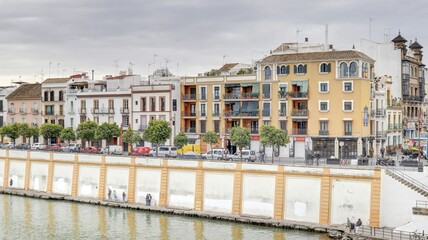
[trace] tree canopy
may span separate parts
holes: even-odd
[[[63,129],[63,127],[62,126],[58,124],[49,123],[44,123],[41,127],[40,129],[40,133],[45,139],[49,139],[55,137],[59,137]],[[50,140],[48,143],[50,144]]]
[[[60,138],[61,139],[68,142],[69,143],[76,140],[76,135],[73,129],[74,128],[69,127],[64,129],[63,129],[61,133]]]
[[[128,143],[132,150],[132,145],[142,140],[142,139],[141,135],[137,132],[129,128],[123,135],[123,138],[124,142]]]
[[[110,145],[111,139],[116,136],[120,136],[121,132],[119,126],[114,122],[115,123],[110,123],[104,122],[96,128],[95,134],[95,138],[101,140],[106,140],[108,148],[108,153],[110,153],[109,148],[110,150]]]
[[[212,146],[213,144],[217,144],[218,142],[217,134],[216,133],[212,131],[208,131],[208,132],[204,134],[203,139],[204,142],[209,144],[210,146],[210,151],[211,149],[212,150]],[[211,151],[211,156],[213,159],[213,152]]]
[[[94,141],[95,139],[95,133],[98,126],[95,122],[91,121],[86,121],[79,124],[76,130],[76,136],[77,138],[82,140],[82,142],[89,141]]]
[[[170,126],[169,122],[168,122],[164,120],[151,120],[148,125],[143,134],[143,138],[144,140],[152,143],[156,148],[156,156],[158,156],[158,146],[161,144],[165,143],[167,139],[171,136],[171,132],[172,130]]]
[[[2,135],[6,136],[12,139],[15,144],[15,140],[20,136],[19,131],[19,127],[17,123],[15,123],[11,125],[6,125],[1,128]]]
[[[279,148],[282,146],[286,146],[289,140],[286,132],[280,129],[275,128],[274,126],[268,125],[264,125],[261,127],[260,138],[260,142],[265,146],[272,147],[272,164],[274,160],[274,150],[275,148]]]
[[[175,136],[174,140],[174,144],[178,149],[182,149],[187,143],[188,145],[188,137],[183,133],[181,132]]]
[[[240,127],[233,127],[231,130],[231,144],[237,146],[240,151],[240,156],[242,162],[242,149],[245,147],[249,146],[251,141],[251,138],[249,129]]]

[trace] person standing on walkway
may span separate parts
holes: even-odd
[[[146,206],[150,206],[149,198],[149,194],[146,194]]]
[[[152,197],[151,194],[148,194],[149,198],[149,206],[151,206]]]
[[[10,179],[9,183],[11,188],[13,185],[13,179]]]
[[[122,196],[124,204],[126,201],[126,194],[123,190]]]
[[[113,195],[115,203],[117,200],[118,200],[116,192],[116,190],[113,190]]]
[[[362,225],[362,222],[360,218],[359,218],[356,223],[355,225],[356,227],[356,232],[358,233],[359,230]]]
[[[110,188],[108,188],[108,200],[111,200],[111,193],[112,193]]]

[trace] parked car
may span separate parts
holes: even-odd
[[[60,151],[63,149],[59,146],[61,145],[56,144],[52,144],[47,146],[46,146],[44,150],[49,151]]]
[[[254,162],[255,162],[257,158],[256,153],[254,150],[242,150],[242,161],[249,162],[249,161]],[[228,159],[231,161],[240,161],[241,159],[240,151],[238,150],[235,154],[231,155],[228,155]]]
[[[179,159],[199,159],[199,154],[198,154],[194,152],[187,152],[183,154],[180,154],[176,157]]]
[[[44,150],[46,147],[46,145],[42,143],[34,143],[32,144],[30,149],[33,150]]]
[[[17,145],[16,145],[15,149],[19,149],[26,150],[30,148],[30,145],[26,143],[21,143]]]
[[[100,153],[101,149],[96,147],[91,146],[91,147],[81,149],[82,154],[83,153],[87,153],[94,154]]]
[[[376,165],[387,166],[395,166],[395,160],[388,158],[384,158],[378,157],[376,161]]]
[[[8,143],[4,143],[2,146],[3,149],[13,149],[15,146],[13,142],[7,142]]]
[[[107,147],[104,148],[99,152],[103,154],[107,154],[111,153],[109,154],[121,155],[123,154],[123,150],[122,146],[118,145],[110,145],[109,148]]]
[[[150,147],[144,146],[137,146],[134,150],[130,152],[130,155],[135,156],[150,156],[150,151],[151,151]]]
[[[82,147],[81,148],[81,144],[74,143],[70,143],[72,144],[69,144],[63,147],[61,147],[61,151],[64,152],[80,152]]]
[[[204,160],[208,159],[213,160],[222,160],[227,158],[226,150],[224,149],[213,149],[201,155],[201,158]]]
[[[174,146],[161,146],[159,147],[158,148],[158,157],[162,157],[169,158],[169,157],[176,158],[178,154],[177,152],[177,148]],[[153,149],[150,154],[151,157],[156,156],[156,151],[157,150]]]

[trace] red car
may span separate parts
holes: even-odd
[[[80,151],[83,153],[91,153],[91,154],[95,153],[99,153],[100,151],[100,149],[96,147],[87,147],[89,148],[85,148]]]
[[[47,147],[43,150],[50,151],[59,151],[61,150],[61,146],[58,144],[53,144],[49,146],[45,146]]]
[[[150,151],[151,151],[150,147],[142,146],[137,146],[130,154],[130,155],[135,156],[148,156],[150,155]]]

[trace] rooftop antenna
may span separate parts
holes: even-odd
[[[44,76],[44,72],[43,71],[45,70],[41,69],[40,73],[41,77],[41,81],[43,81]]]
[[[165,69],[167,70],[168,69],[167,64],[168,66],[169,60],[166,58],[162,59],[165,61]]]
[[[226,62],[225,59],[230,56],[224,54],[223,57],[223,64],[224,66]]]
[[[136,65],[134,63],[130,62],[129,63],[128,75],[129,73],[130,75],[133,74],[133,65]]]
[[[385,38],[386,36],[385,42],[389,42],[390,40],[391,28],[385,28],[385,32],[389,32],[387,33],[385,33]]]
[[[159,55],[155,54],[154,53],[154,58],[153,67],[154,65],[153,73],[156,71],[156,57]],[[153,74],[153,75],[154,75],[155,74]]]
[[[298,45],[299,33],[303,31],[298,29],[296,31],[296,42],[297,52],[298,50]]]
[[[115,75],[117,75],[118,69],[119,68],[118,61],[120,60],[117,59],[113,61],[115,69]]]

